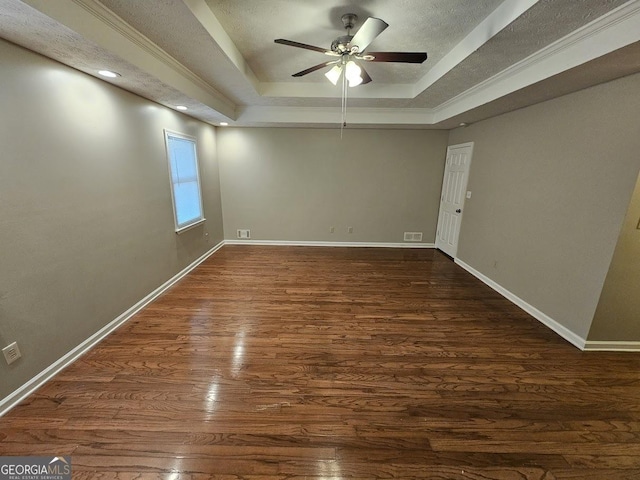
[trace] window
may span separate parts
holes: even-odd
[[[204,221],[196,149],[196,138],[165,130],[165,139],[170,171],[175,224],[176,233]]]

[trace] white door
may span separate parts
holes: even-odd
[[[473,142],[448,147],[447,152],[440,207],[436,239],[436,247],[452,257],[456,258],[460,225],[463,213],[469,169],[473,150]]]

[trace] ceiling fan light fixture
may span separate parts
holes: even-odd
[[[337,83],[339,79],[342,72],[342,66],[340,65],[336,65],[331,69],[325,73],[326,78],[330,80],[333,85],[337,85]]]
[[[354,87],[361,84],[363,82],[362,73],[362,69],[353,61],[348,61],[345,67],[345,75],[349,83],[349,87]]]
[[[363,78],[359,77],[354,77],[356,78],[352,78],[348,79],[348,86],[351,87],[355,87],[363,83]]]

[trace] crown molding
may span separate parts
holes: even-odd
[[[469,56],[485,44],[492,38],[536,4],[540,0],[506,0],[486,18],[428,71],[426,75],[413,86],[412,96],[414,97],[420,94],[465,60]]]
[[[433,109],[436,122],[443,121],[543,80],[563,72],[618,49],[640,40],[640,0],[632,0],[615,9],[522,60]]]
[[[341,123],[335,107],[298,107],[238,106],[212,86],[96,0],[23,0],[28,4],[141,70],[226,117],[236,125],[327,126]],[[640,40],[640,0],[631,0],[626,3],[488,79],[434,108],[348,108],[349,125],[400,128],[426,128],[495,100]],[[351,98],[411,99],[465,59],[472,49],[476,49],[501,30],[510,19],[516,18],[533,5],[535,0],[507,0],[489,17],[494,23],[484,21],[422,79],[415,84],[385,85],[371,85],[348,92]],[[186,5],[212,36],[229,59],[245,76],[262,97],[313,97],[321,99],[339,98],[338,91],[331,85],[303,82],[260,83],[255,76],[204,0],[185,0]]]
[[[213,86],[204,80],[158,46],[147,37],[134,28],[112,11],[96,0],[70,0],[123,37],[162,63],[199,88],[207,92],[208,96],[214,97],[217,105],[209,105],[228,117],[233,118],[235,111],[235,104],[227,98]]]
[[[148,38],[136,30],[113,12],[96,0],[24,0],[24,2],[99,46],[125,60],[137,68],[154,76],[167,85],[178,90],[231,119],[235,118],[235,104],[216,89],[155,44]]]
[[[314,108],[294,107],[245,106],[238,109],[237,125],[250,126],[266,125],[273,126],[287,126],[294,125],[302,127],[307,126],[333,126],[341,124],[341,114],[340,105],[336,104],[336,107],[318,107]],[[434,124],[432,110],[415,108],[410,109],[394,108],[348,108],[347,115],[347,123],[351,126],[364,126],[384,128],[392,128],[401,126],[414,127],[422,127]]]
[[[252,85],[257,92],[260,87],[260,83],[255,74],[238,49],[207,4],[205,0],[183,0],[186,6],[190,9],[194,16],[237,69],[248,81]]]
[[[333,98],[340,99],[342,90],[340,83],[336,86],[327,81],[321,83],[313,82],[301,82],[264,82],[259,84],[258,93],[264,97],[281,97],[294,98],[298,97],[307,98]],[[414,84],[380,84],[372,83],[354,88],[348,88],[348,98],[372,98],[376,99],[380,98],[391,99],[412,99],[415,95],[413,94]]]

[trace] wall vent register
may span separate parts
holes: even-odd
[[[421,232],[404,232],[404,241],[409,242],[420,242],[422,241],[423,233]]]

